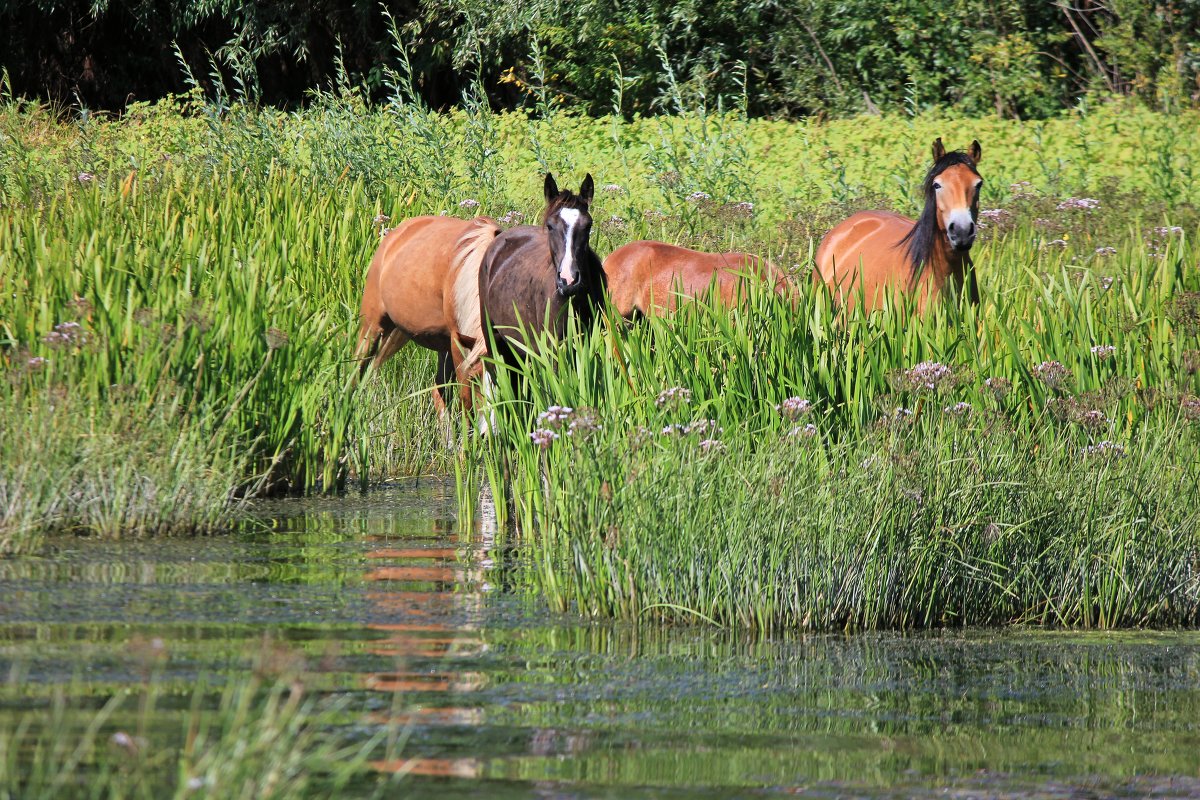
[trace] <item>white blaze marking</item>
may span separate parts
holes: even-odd
[[[560,279],[567,284],[573,284],[577,278],[577,272],[575,268],[573,248],[573,239],[576,227],[580,219],[580,211],[576,209],[560,209],[559,216],[566,225],[564,252],[558,270]]]
[[[951,212],[948,216],[946,222],[948,228],[952,225],[957,225],[962,229],[966,230],[973,221],[970,210],[965,209],[957,209]]]

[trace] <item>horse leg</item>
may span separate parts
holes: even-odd
[[[380,340],[384,335],[383,325],[364,315],[360,326],[354,356],[360,362],[359,377],[363,376],[379,348]]]
[[[409,336],[389,322],[382,333],[374,359],[370,362],[373,369],[378,370],[386,360],[393,355],[409,341]]]
[[[450,420],[448,410],[448,403],[452,397],[450,384],[454,379],[454,370],[450,352],[444,351],[437,351],[436,383],[432,390],[433,400],[447,447],[452,443]]]
[[[474,406],[477,388],[476,382],[483,370],[481,359],[485,352],[484,348],[477,346],[477,342],[454,333],[451,337],[451,353],[455,376],[459,384],[459,396],[465,412],[470,412]]]

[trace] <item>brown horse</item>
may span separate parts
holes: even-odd
[[[771,281],[777,293],[795,296],[796,289],[787,276],[766,259],[740,252],[705,253],[661,242],[644,240],[629,243],[613,251],[602,264],[607,280],[611,305],[626,319],[674,312],[681,301],[699,296],[713,289],[723,305],[732,306],[747,295],[747,280],[755,278]]]
[[[923,312],[930,297],[950,291],[961,292],[966,278],[971,303],[979,303],[978,288],[969,252],[975,239],[981,178],[977,170],[982,148],[975,140],[967,151],[946,152],[940,137],[933,144],[933,164],[924,181],[925,205],[918,221],[887,211],[858,212],[829,231],[817,249],[815,279],[826,283],[834,291],[839,302],[851,303],[860,288],[869,310],[886,297],[904,293],[917,293],[919,309]]]
[[[603,305],[605,278],[600,259],[588,244],[592,220],[588,209],[594,193],[593,178],[587,174],[577,195],[568,190],[559,191],[552,175],[547,174],[544,185],[546,205],[540,226],[519,226],[490,237],[482,236],[460,248],[459,258],[471,262],[483,251],[478,274],[479,304],[482,312],[484,337],[466,357],[463,371],[470,371],[483,353],[489,336],[495,341],[497,350],[493,355],[511,365],[521,348],[536,346],[525,337],[541,332],[548,325],[551,332],[560,337],[565,331],[568,310],[572,310],[585,326]]]
[[[383,237],[369,268],[360,311],[361,320],[356,355],[362,361],[362,372],[370,366],[378,367],[410,340],[438,353],[437,384],[434,389],[435,403],[442,412],[449,397],[449,384],[458,378],[464,403],[469,408],[472,395],[465,387],[470,376],[463,367],[463,355],[482,341],[477,276],[482,251],[475,258],[467,245],[479,239],[490,241],[500,230],[496,222],[485,216],[466,221],[451,217],[424,216],[408,219]],[[464,257],[454,257],[460,244]]]

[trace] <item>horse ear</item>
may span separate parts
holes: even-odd
[[[582,199],[587,203],[590,204],[594,195],[594,182],[592,176],[588,173],[582,183],[579,194]]]
[[[946,151],[941,138],[939,137],[934,140],[932,148],[933,160],[935,163],[941,159],[945,155]]]
[[[978,165],[981,159],[981,147],[977,139],[973,141],[968,150],[968,154],[976,165]]]
[[[559,194],[559,190],[552,174],[548,172],[545,177],[544,188],[544,192],[546,201],[549,202]]]

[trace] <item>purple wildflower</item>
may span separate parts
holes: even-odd
[[[1126,453],[1125,449],[1121,446],[1109,440],[1104,440],[1096,444],[1085,447],[1080,451],[1080,455],[1085,458],[1098,457],[1106,457],[1114,459],[1119,459],[1125,457]]]
[[[1109,358],[1115,353],[1116,349],[1113,345],[1096,345],[1091,347],[1092,354],[1102,361]]]
[[[551,428],[558,428],[569,421],[574,411],[572,408],[558,405],[552,405],[546,411],[539,414],[537,421],[539,426]]]
[[[471,198],[468,198],[463,200],[459,203],[459,207],[463,209],[469,209],[467,210],[478,208],[480,204],[479,201]]]
[[[972,410],[972,406],[966,402],[960,401],[951,406],[944,407],[944,412],[955,417],[963,417],[969,415]]]
[[[1005,399],[1012,389],[1012,382],[1002,377],[989,377],[984,382],[984,387],[990,391],[996,401],[1001,401]]]
[[[795,420],[809,413],[813,409],[813,405],[811,401],[797,396],[793,396],[786,399],[780,404],[776,406],[776,410],[784,417],[789,420]]]
[[[924,361],[904,372],[904,381],[910,389],[923,389],[931,391],[935,391],[953,378],[953,371],[951,367],[935,361]]]
[[[544,449],[550,446],[553,442],[559,438],[559,434],[552,430],[540,428],[533,431],[529,434],[531,441],[540,448]]]
[[[1079,210],[1090,211],[1100,207],[1099,201],[1093,198],[1069,198],[1058,204],[1057,210]]]
[[[1037,378],[1052,388],[1060,388],[1071,376],[1071,371],[1061,363],[1057,361],[1043,361],[1034,367],[1033,370]]]
[[[793,438],[803,437],[804,438],[811,438],[816,436],[818,432],[817,426],[811,422],[802,426],[795,426],[788,432],[787,436]]]
[[[691,397],[691,393],[689,389],[677,386],[666,389],[659,393],[655,401],[657,406],[661,408],[669,405],[690,403]]]

